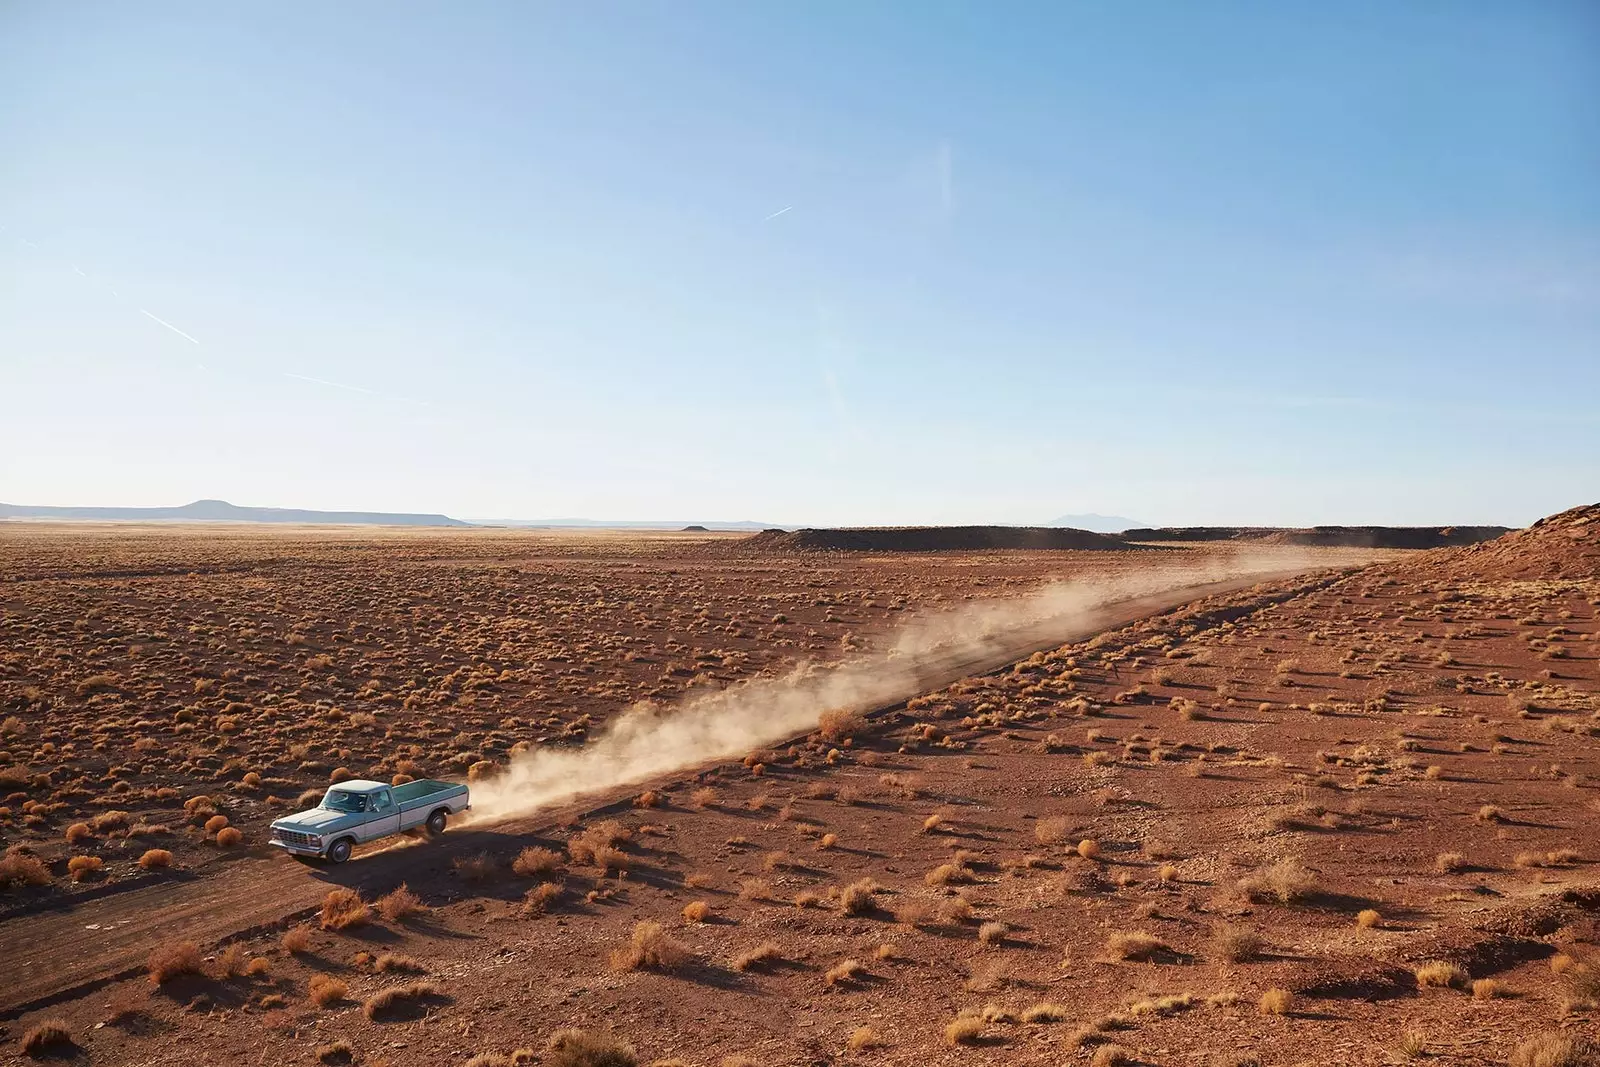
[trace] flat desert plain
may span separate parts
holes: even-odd
[[[1473,547],[1386,552],[1221,542],[1061,551],[763,553],[733,535],[0,525],[0,1006],[5,1056],[103,1064],[225,1062],[502,1065],[979,1064],[1582,1064],[1600,1020],[1600,759],[1600,508],[1590,506]],[[300,864],[266,847],[267,824],[343,777],[467,780],[475,810],[440,838],[373,845],[341,868]]]

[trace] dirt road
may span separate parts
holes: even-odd
[[[503,853],[543,840],[542,835],[576,815],[625,804],[640,788],[636,783],[621,797],[594,797],[542,811],[530,817],[451,831],[442,841],[386,848],[338,868],[304,865],[266,849],[186,875],[179,871],[161,882],[109,893],[52,911],[16,916],[0,923],[0,960],[5,961],[6,981],[0,987],[0,1018],[10,1018],[48,1003],[80,995],[103,983],[141,970],[152,945],[182,939],[209,945],[242,932],[277,924],[317,907],[331,885],[351,886],[371,895],[387,891],[404,881],[436,900],[452,895],[451,865],[454,858],[487,849]],[[1227,593],[1302,572],[1289,570],[1179,587],[1156,594],[1108,603],[1078,614],[1069,625],[1055,622],[1015,631],[982,652],[966,651],[919,665],[916,682],[897,698],[902,702],[965,677],[1000,669],[1039,650],[1081,640],[1207,596]],[[682,767],[665,781],[679,780],[700,768]]]

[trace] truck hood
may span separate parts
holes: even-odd
[[[322,808],[313,808],[274,821],[271,827],[316,834],[326,834],[342,829],[360,824],[362,820],[360,815],[344,813]]]

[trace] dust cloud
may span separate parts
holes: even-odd
[[[744,755],[815,730],[823,712],[833,709],[868,711],[911,698],[975,670],[990,669],[1071,640],[1103,609],[1121,602],[1234,578],[1280,576],[1306,569],[1293,553],[1243,554],[1203,566],[1161,566],[1136,575],[1053,583],[1021,598],[972,604],[911,620],[869,649],[833,663],[804,662],[782,677],[755,677],[720,690],[691,695],[676,705],[638,705],[610,721],[602,733],[581,748],[531,750],[516,755],[503,774],[472,786],[472,823],[480,825],[528,815],[544,807],[586,795],[606,793],[665,774]]]

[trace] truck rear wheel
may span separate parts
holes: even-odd
[[[444,833],[447,825],[447,814],[445,810],[441,809],[433,812],[429,817],[426,824],[429,833],[436,836]]]
[[[352,842],[348,839],[340,839],[328,847],[326,857],[329,862],[336,865],[345,863],[350,858],[352,851]]]

